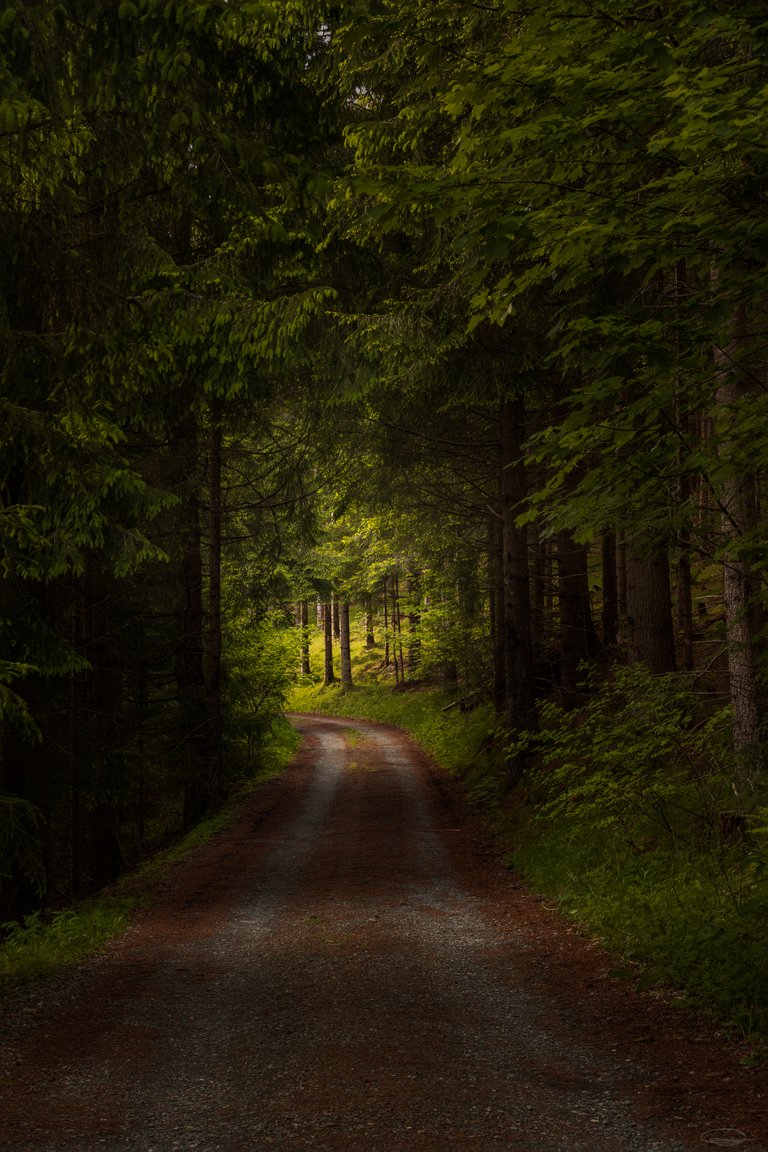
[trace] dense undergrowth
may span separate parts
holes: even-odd
[[[768,982],[765,978],[765,957],[768,952],[768,828],[764,796],[736,797],[732,788],[727,716],[696,696],[683,676],[655,677],[641,667],[617,668],[605,683],[593,686],[581,709],[566,711],[551,703],[544,706],[541,734],[523,740],[531,764],[523,781],[510,793],[505,762],[521,745],[503,746],[489,708],[460,711],[458,688],[451,693],[421,686],[394,689],[376,665],[376,654],[359,651],[354,658],[358,687],[347,691],[304,678],[291,697],[290,708],[388,722],[412,733],[447,770],[462,778],[474,802],[489,821],[509,865],[616,955],[616,975],[670,990],[678,1004],[708,1011],[741,1035],[763,1040],[768,1032]]]
[[[67,908],[54,911],[38,911],[24,918],[22,922],[2,925],[3,940],[0,944],[0,993],[16,985],[49,976],[91,955],[128,926],[134,913],[151,902],[153,881],[160,871],[177,862],[209,840],[234,820],[238,811],[238,801],[261,783],[283,771],[298,747],[298,735],[286,721],[278,720],[272,727],[261,748],[255,765],[249,775],[242,772],[236,791],[220,810],[198,824],[176,842],[153,855],[107,890]]]

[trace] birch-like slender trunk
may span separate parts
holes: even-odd
[[[301,641],[301,669],[302,675],[311,675],[310,658],[309,615],[309,601],[305,599],[300,602],[299,617],[300,615]]]
[[[740,790],[746,790],[754,783],[759,732],[759,706],[755,656],[755,579],[748,563],[739,553],[739,540],[756,527],[756,508],[753,476],[737,475],[729,468],[718,493],[723,541],[723,580],[731,706],[733,717],[733,741],[736,758],[735,783]],[[716,398],[723,425],[728,428],[732,413],[748,391],[748,383],[739,366],[739,356],[748,335],[746,309],[742,304],[732,314],[726,347],[715,349],[715,360],[720,374]],[[730,445],[726,436],[719,445],[719,453],[726,462],[730,456]]]
[[[329,685],[335,682],[335,676],[333,664],[333,621],[332,606],[330,601],[326,601],[324,605],[323,619],[324,627],[324,685]]]

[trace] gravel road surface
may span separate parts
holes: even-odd
[[[8,998],[0,1054],[0,1149],[226,1150],[299,1149],[378,1152],[515,1149],[524,1152],[679,1152],[716,1146],[768,1151],[766,1072],[739,1066],[739,1050],[704,1021],[689,1018],[658,992],[641,993],[612,974],[611,960],[521,887],[497,862],[456,788],[398,731],[361,722],[294,716],[305,742],[294,767],[245,801],[238,821],[186,861],[165,872],[151,909],[101,955],[49,986]]]

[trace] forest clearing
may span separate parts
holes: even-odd
[[[164,877],[191,875],[234,837],[248,805],[291,795],[310,771],[285,712],[316,715],[309,745],[347,718],[334,804],[355,789],[354,725],[386,724],[412,736],[448,777],[474,833],[433,825],[450,863],[419,864],[421,881],[469,936],[433,940],[435,956],[466,946],[483,992],[470,1025],[482,1037],[492,997],[511,1021],[516,991],[500,970],[485,979],[481,948],[512,947],[511,970],[524,972],[527,954],[472,905],[484,865],[471,845],[488,841],[487,882],[548,935],[601,957],[600,995],[656,1013],[665,1035],[711,1035],[720,1103],[645,1113],[610,1064],[611,1021],[599,1046],[613,1120],[586,1108],[571,1131],[578,1147],[594,1118],[607,1149],[761,1140],[768,1027],[768,329],[768,148],[768,24],[763,3],[477,0],[8,0],[0,14],[0,976],[5,1039],[16,1044],[16,1006],[40,1002],[117,964],[162,909]],[[274,882],[286,900],[286,948],[300,947],[301,872],[254,840],[252,863],[228,879],[217,863],[210,883],[232,892],[218,911],[189,898],[230,940],[236,887],[251,876],[256,919],[274,916],[254,893]],[[391,836],[419,837],[402,779],[381,764],[365,787],[391,780]],[[501,1118],[502,1081],[495,1082],[475,1143],[536,1140]],[[426,923],[394,903],[392,930],[404,990],[408,931],[429,951]],[[455,1117],[435,1127],[437,1079],[423,1098],[422,1139],[476,1139]],[[114,1064],[116,1109],[103,1134],[125,1139],[130,1108]],[[277,1082],[263,1114],[277,1144],[287,1136]],[[306,862],[327,856],[333,805]],[[240,977],[228,952],[217,1005]],[[691,1085],[707,1073],[704,1045],[694,1044]],[[457,1076],[459,1036],[440,1037]],[[390,850],[381,848],[367,860],[372,884]],[[382,1141],[408,1139],[377,1114]],[[271,935],[254,928],[254,959]],[[39,1147],[54,1139],[40,1114]],[[370,955],[386,965],[371,926]],[[735,1116],[736,1084],[750,1107]]]

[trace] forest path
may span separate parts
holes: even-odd
[[[43,992],[10,999],[26,1020],[7,1021],[0,1087],[0,1147],[8,1149],[220,1150],[305,1149],[377,1152],[517,1149],[526,1152],[675,1152],[708,1146],[768,1149],[764,1073],[741,1069],[703,1023],[688,1020],[657,996],[643,995],[609,975],[610,961],[513,882],[488,852],[452,784],[398,731],[360,722],[295,715],[305,743],[293,768],[249,798],[237,823],[166,875],[156,904],[108,951]]]

